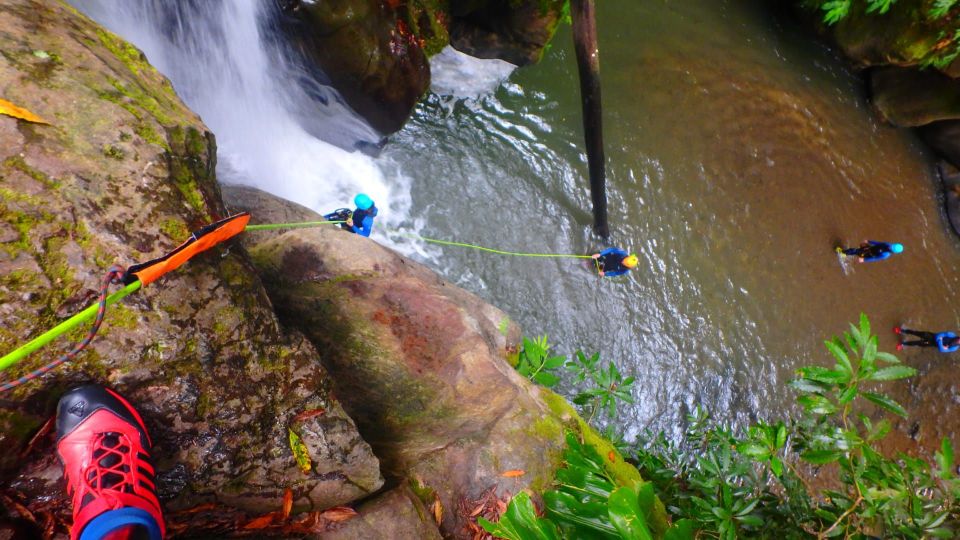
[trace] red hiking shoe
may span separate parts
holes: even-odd
[[[893,332],[898,335],[902,333],[902,327],[898,326],[894,326],[896,327],[893,327]]]
[[[152,445],[141,417],[131,405],[117,393],[99,385],[86,385],[71,390],[59,400],[57,416],[57,452],[64,466],[68,495],[72,497],[74,522],[71,532],[71,540],[161,540],[166,533],[155,486],[154,472],[149,453]]]

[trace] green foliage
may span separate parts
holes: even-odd
[[[567,359],[562,356],[549,356],[550,346],[547,341],[547,336],[543,336],[530,340],[529,338],[523,337],[523,347],[520,353],[516,369],[522,375],[535,382],[547,387],[553,387],[560,381],[559,377],[552,372],[562,367]]]
[[[877,350],[877,340],[865,315],[841,337],[824,342],[836,363],[832,368],[817,366],[801,368],[791,386],[803,394],[798,398],[803,414],[793,422],[757,423],[740,435],[725,427],[712,425],[706,413],[698,409],[688,419],[690,427],[681,443],[649,435],[636,456],[641,473],[657,487],[657,493],[675,519],[689,519],[702,536],[724,538],[751,537],[807,538],[852,537],[949,538],[960,525],[960,481],[956,478],[952,444],[945,439],[935,457],[936,466],[902,454],[893,459],[882,456],[876,447],[891,429],[887,420],[875,421],[865,414],[853,412],[875,405],[884,411],[905,416],[903,407],[870,386],[909,377],[917,372],[899,363],[895,356]],[[834,471],[821,476],[821,483],[830,484],[816,492],[807,485],[805,476],[822,466]]]
[[[928,12],[928,16],[932,19],[940,19],[946,17],[949,12],[958,1],[959,0],[934,0],[933,5]]]
[[[532,501],[526,492],[520,492],[512,499],[505,512],[497,523],[493,523],[479,516],[478,523],[489,533],[506,540],[559,540],[556,525],[548,519],[539,518]]]
[[[916,375],[916,371],[888,353],[879,351],[866,315],[841,336],[824,342],[834,365],[801,367],[790,386],[799,392],[800,416],[789,421],[759,422],[739,432],[713,422],[700,407],[688,416],[688,430],[680,442],[647,433],[635,451],[635,461],[646,482],[618,483],[606,467],[605,456],[568,433],[563,467],[557,471],[553,489],[543,494],[546,516],[539,518],[527,495],[515,497],[499,524],[482,523],[488,532],[513,540],[564,538],[632,539],[761,538],[953,538],[960,532],[960,483],[952,443],[944,438],[931,463],[901,453],[892,458],[881,455],[878,446],[891,430],[889,421],[876,418],[886,413],[906,416],[906,410],[877,386]],[[588,357],[581,352],[563,365],[577,386],[591,385],[575,394],[581,406],[607,411],[608,401],[628,400],[632,378],[623,378],[612,364],[603,365],[598,355]],[[661,500],[674,522],[667,531],[651,529],[651,513]],[[532,366],[546,366],[546,338],[530,342]],[[807,482],[808,477],[822,470],[816,491]]]

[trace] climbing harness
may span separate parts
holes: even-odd
[[[249,225],[250,215],[246,211],[206,226],[192,233],[189,239],[165,255],[124,269],[119,266],[112,267],[101,281],[98,303],[92,305],[34,339],[0,358],[0,373],[64,334],[93,318],[93,323],[85,338],[71,350],[55,360],[15,380],[0,384],[0,393],[9,390],[34,379],[73,359],[93,341],[103,321],[107,307],[178,268],[195,256],[245,231],[261,231],[304,228],[333,224],[344,224],[352,212],[344,207],[326,215],[324,221]],[[591,259],[591,255],[544,253],[528,253],[500,250],[473,244],[435,239],[401,231],[391,230],[407,237],[438,245],[461,247],[502,255],[522,257]],[[111,294],[107,293],[111,284],[125,284],[124,288]],[[596,267],[600,270],[599,262],[594,260]]]

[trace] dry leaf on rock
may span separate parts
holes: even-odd
[[[50,123],[28,110],[20,107],[4,99],[0,99],[0,114],[6,115],[23,120],[36,123],[44,124],[48,124]]]

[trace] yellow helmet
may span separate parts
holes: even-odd
[[[622,263],[626,268],[632,269],[637,266],[638,262],[638,258],[635,254],[631,254],[623,259]]]

